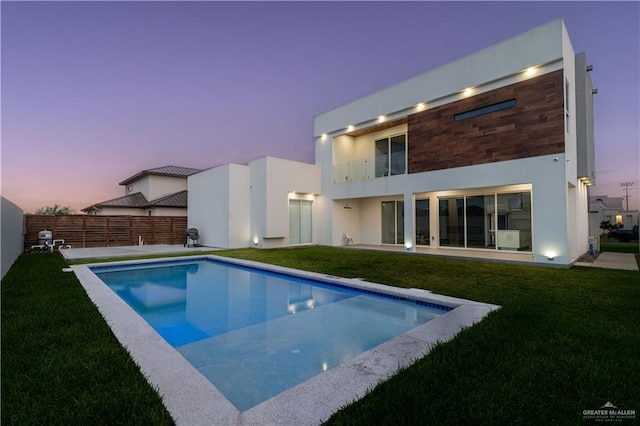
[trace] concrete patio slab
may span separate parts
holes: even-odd
[[[584,262],[576,262],[574,266],[580,266],[612,269],[638,271],[639,269],[634,254],[630,253],[601,252],[598,256],[592,263]]]
[[[133,257],[157,254],[194,253],[196,254],[203,251],[213,251],[218,249],[210,247],[185,247],[182,245],[157,244],[159,245],[123,246],[100,247],[86,248],[79,248],[63,249],[59,251],[66,260],[99,259],[114,257],[124,257],[129,256]]]

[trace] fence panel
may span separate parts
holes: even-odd
[[[27,252],[32,245],[37,245],[38,232],[45,229],[52,231],[54,239],[64,239],[65,243],[77,248],[137,245],[140,237],[147,244],[181,244],[184,240],[184,231],[187,226],[187,218],[180,216],[105,216],[71,215],[59,216],[26,214],[25,219],[25,229],[24,248]]]

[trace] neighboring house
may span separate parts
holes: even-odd
[[[589,209],[590,231],[593,236],[605,233],[607,231],[600,228],[600,224],[604,221],[608,221],[612,224],[621,226],[624,229],[632,229],[634,225],[638,225],[640,213],[638,210],[624,210],[623,203],[624,198],[620,197],[597,196],[589,196],[590,205]]]
[[[336,247],[348,243],[401,248],[407,251],[568,265],[588,250],[588,187],[595,183],[593,135],[593,90],[585,53],[574,54],[563,20],[557,20],[315,117],[315,166],[268,157],[243,165],[224,165],[189,177],[190,205],[187,223],[201,229],[202,244],[221,247],[277,247],[311,243]]]
[[[118,184],[125,186],[125,195],[111,200],[104,201],[82,209],[86,214],[97,215],[137,215],[160,216],[187,216],[187,177],[202,170],[175,166],[165,166],[152,169],[144,170]]]

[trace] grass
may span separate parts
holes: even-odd
[[[582,410],[600,408],[607,400],[622,409],[640,409],[640,369],[636,368],[640,353],[640,276],[638,272],[583,268],[559,269],[457,260],[413,255],[318,247],[292,249],[248,249],[221,251],[215,254],[246,259],[409,288],[422,288],[443,294],[497,304],[503,307],[476,326],[464,330],[452,341],[436,346],[429,355],[374,389],[361,400],[349,405],[326,420],[328,425],[469,424],[582,424]],[[2,383],[2,422],[8,424],[9,410],[17,423],[74,418],[74,422],[121,423],[160,424],[166,419],[153,400],[138,388],[139,372],[110,371],[111,362],[97,361],[89,348],[118,345],[103,321],[94,318],[97,313],[72,275],[59,273],[62,262],[45,254],[23,255],[2,282],[3,358]],[[60,397],[51,396],[54,379],[64,391]],[[76,367],[85,379],[76,382],[69,377]],[[91,400],[83,410],[74,400],[81,398]],[[20,344],[21,336],[30,336],[31,344]],[[126,351],[113,348],[113,352],[126,358]],[[99,411],[98,406],[109,406],[108,413]],[[90,335],[91,345],[83,341],[86,333]],[[5,340],[15,346],[7,352]],[[58,334],[67,335],[62,346]],[[61,405],[71,406],[73,410],[61,409]],[[112,382],[120,382],[114,391]],[[76,349],[67,352],[65,345]],[[39,390],[42,383],[48,390]]]
[[[2,303],[1,316],[2,323],[1,422],[6,425],[79,424],[108,425],[140,424],[171,425],[173,421],[157,393],[151,388],[130,356],[117,340],[93,303],[89,300],[74,274],[61,272],[66,263],[56,254],[26,254],[19,257],[2,281],[1,286]]]
[[[639,246],[638,241],[621,242],[616,239],[609,239],[606,235],[600,236],[600,248],[601,252],[611,252],[630,253],[639,254]]]

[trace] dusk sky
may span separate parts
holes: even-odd
[[[267,155],[314,163],[312,128],[314,116],[555,19],[563,17],[576,52],[584,51],[594,68],[591,76],[598,93],[595,97],[596,164],[597,184],[591,195],[625,196],[619,183],[631,181],[630,208],[640,208],[639,144],[640,92],[640,2],[406,2],[13,2],[1,1],[1,177],[2,195],[29,212],[55,203],[76,209],[125,194],[119,182],[143,169],[174,165],[203,169],[230,162],[243,163]]]

